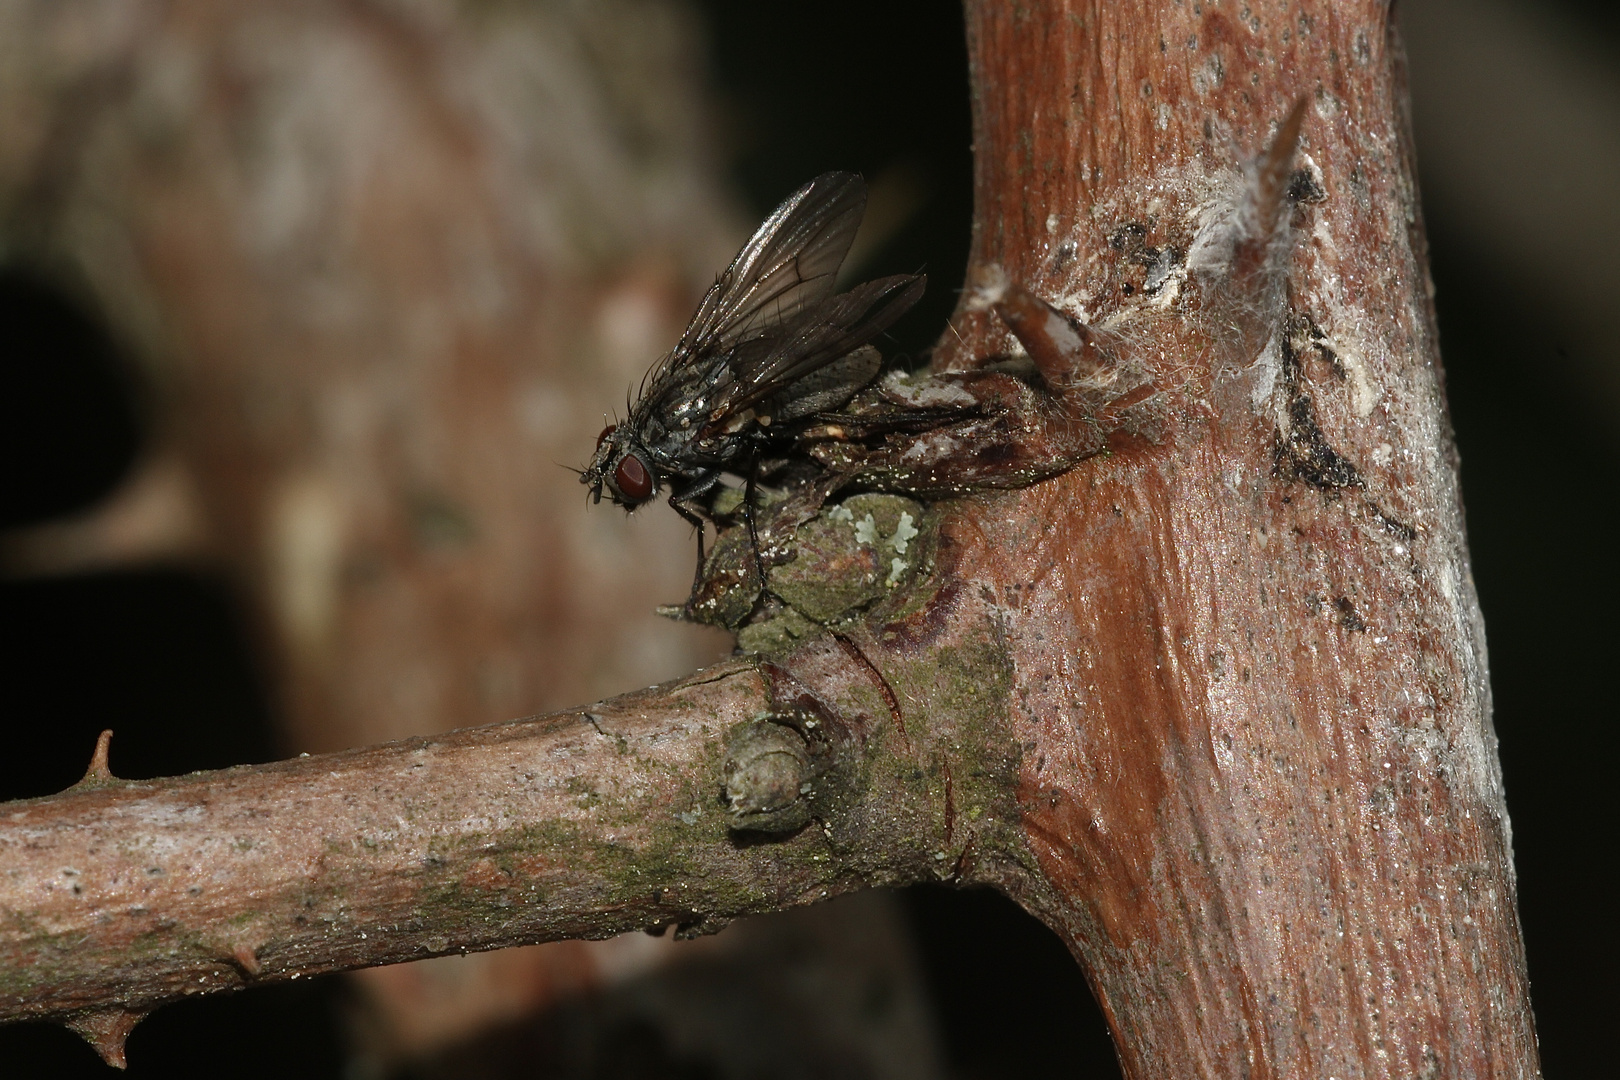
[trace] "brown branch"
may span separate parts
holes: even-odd
[[[968,4],[977,152],[974,282],[996,268],[1014,288],[958,310],[929,380],[885,386],[886,399],[971,408],[928,430],[896,426],[884,406],[818,430],[812,452],[839,480],[925,499],[867,492],[823,508],[830,483],[762,520],[773,596],[760,599],[740,531],[721,536],[695,611],[735,629],[759,660],[575,714],[347,754],[169,781],[86,788],[9,809],[0,963],[10,1015],[65,1015],[110,1046],[133,1014],[181,992],[443,951],[676,922],[693,928],[859,886],[942,877],[1001,886],[1054,926],[1089,972],[1130,1076],[1536,1076],[1537,1070],[1477,603],[1471,591],[1405,132],[1401,59],[1382,2],[1113,5],[1106,1]],[[208,905],[243,868],[235,904]],[[178,905],[156,919],[148,895]]]
[[[940,530],[958,575],[999,614],[1012,667],[1008,715],[1021,748],[1020,799],[1042,889],[1025,899],[1066,937],[1092,976],[1129,1076],[1536,1076],[1537,1068],[1477,604],[1470,582],[1412,179],[1401,52],[1384,2],[1115,5],[1097,0],[1009,5],[970,1],[967,32],[975,84],[976,213],[973,256],[1114,335],[1167,387],[1153,438],[1033,488],[966,506]],[[1268,225],[1247,212],[1275,189],[1277,154],[1300,96],[1307,99],[1286,227],[1256,255]],[[951,368],[1008,350],[1008,335],[989,312],[966,310],[942,342]]]
[[[669,685],[565,713],[352,751],[155,781],[120,781],[105,771],[105,735],[87,779],[59,796],[7,804],[0,819],[0,1019],[65,1019],[116,1063],[129,1030],[152,1007],[184,996],[434,955],[569,938],[598,938],[639,929],[707,934],[739,914],[788,907],[859,888],[945,876],[927,825],[935,784],[909,767],[854,787],[843,780],[853,746],[882,759],[882,732],[821,721],[800,702],[780,715],[805,729],[754,719],[770,711],[766,683],[749,664],[730,664]],[[763,812],[794,805],[821,824],[784,835],[751,830],[771,827]],[[799,758],[737,740],[762,725],[782,733],[782,745],[808,748]],[[785,779],[780,763],[798,761],[803,771]]]

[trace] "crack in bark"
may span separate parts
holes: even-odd
[[[861,667],[881,693],[893,721],[903,741],[909,749],[909,738],[896,694],[888,681],[851,639],[839,632],[832,632],[832,636],[843,651]]]

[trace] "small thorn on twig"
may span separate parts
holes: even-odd
[[[1279,241],[1287,239],[1290,211],[1289,190],[1293,180],[1292,167],[1299,148],[1309,98],[1299,97],[1258,159],[1248,165],[1246,189],[1223,241],[1211,247],[1220,257],[1190,256],[1189,262],[1221,269],[1237,295],[1249,295],[1264,287],[1264,280],[1275,277],[1279,264]]]
[[[74,787],[97,787],[118,780],[110,771],[109,760],[110,742],[114,732],[110,729],[106,729],[99,734],[88,770],[83,777]]]
[[[255,949],[250,944],[242,943],[235,946],[230,953],[229,959],[247,978],[255,978],[261,973],[262,967],[256,955]]]
[[[79,1013],[65,1024],[88,1042],[108,1066],[122,1070],[126,1068],[125,1045],[128,1037],[138,1023],[145,1017],[146,1013],[121,1007]]]
[[[1280,223],[1292,174],[1292,166],[1298,149],[1308,98],[1302,95],[1280,125],[1260,164],[1254,194],[1259,230],[1263,238],[1268,240]]]
[[[1066,315],[1011,278],[1000,267],[992,265],[975,270],[973,276],[974,302],[994,310],[1025,349],[1043,378],[1052,389],[1060,392],[1078,382],[1091,381],[1111,362],[1101,349],[1095,334],[1083,323]]]

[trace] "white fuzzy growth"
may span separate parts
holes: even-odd
[[[1213,178],[1211,195],[1195,209],[1197,227],[1194,239],[1189,248],[1186,263],[1188,270],[1195,273],[1222,274],[1230,263],[1236,244],[1244,235],[1245,215],[1243,210],[1248,198],[1249,185],[1243,171],[1227,168]]]
[[[970,285],[966,303],[967,309],[971,311],[986,311],[1004,298],[1010,284],[1010,280],[1005,270],[997,264],[990,264],[977,270]]]
[[[1252,366],[1251,399],[1257,410],[1263,409],[1268,401],[1273,401],[1273,393],[1282,370],[1282,341],[1280,332],[1274,331]],[[1276,410],[1276,421],[1282,431],[1287,432],[1291,425],[1287,412],[1278,400]]]
[[[971,406],[976,400],[973,395],[956,383],[924,376],[918,377],[902,371],[893,371],[884,377],[882,388],[885,394],[904,404],[920,407]]]
[[[915,463],[931,459],[939,459],[947,457],[958,449],[958,440],[951,436],[936,432],[917,439],[901,456],[902,462]]]
[[[1351,403],[1356,416],[1364,419],[1371,415],[1379,399],[1379,394],[1372,384],[1366,363],[1356,350],[1344,347],[1335,342],[1330,342],[1349,383]]]

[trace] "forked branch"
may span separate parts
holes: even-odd
[[[69,1017],[114,1059],[134,1015],[182,993],[468,948],[670,925],[699,933],[726,919],[871,885],[938,879],[1000,886],[1055,928],[1089,972],[1129,1077],[1531,1077],[1538,1075],[1477,605],[1471,589],[1404,125],[1400,47],[1380,1],[1133,5],[1054,1],[967,5],[977,155],[972,289],[924,380],[892,379],[805,437],[821,480],[765,500],[758,526],[770,587],[761,592],[743,529],[721,535],[688,614],[734,628],[753,658],[585,711],[332,756],[147,783],[100,782],[0,812],[2,1015]]]

